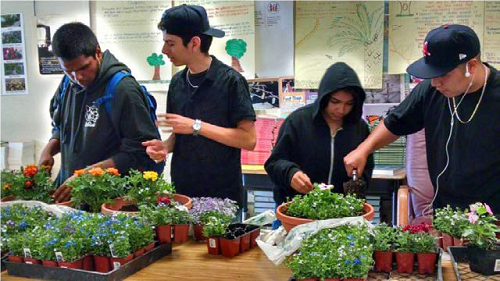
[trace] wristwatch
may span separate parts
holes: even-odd
[[[200,119],[196,119],[192,126],[193,132],[193,136],[198,136],[201,130],[202,126],[201,121]]]

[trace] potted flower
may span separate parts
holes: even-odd
[[[500,242],[496,237],[496,233],[498,230],[496,223],[497,220],[489,206],[487,204],[478,202],[474,204],[470,205],[470,211],[467,215],[470,223],[466,227],[463,233],[463,237],[467,238],[470,242],[467,247],[468,249],[467,255],[469,262],[470,269],[475,272],[485,275],[491,275],[499,272],[494,270],[497,269],[496,262],[500,257]]]
[[[288,233],[295,225],[312,222],[314,220],[322,220],[334,218],[357,216],[363,215],[364,219],[371,220],[374,215],[374,210],[372,206],[364,202],[364,199],[359,199],[352,195],[347,195],[331,192],[331,188],[325,188],[321,185],[315,184],[314,190],[304,195],[296,195],[291,202],[284,203],[277,208],[277,217],[282,223]]]
[[[207,212],[204,221],[203,236],[208,238],[206,241],[209,254],[216,255],[220,255],[220,237],[224,235],[229,224],[228,217],[220,213],[213,211],[209,217]]]
[[[23,263],[24,261],[24,248],[27,239],[31,238],[27,237],[25,233],[18,233],[16,234],[4,239],[2,236],[3,243],[2,241],[3,246],[4,244],[9,250],[9,254],[8,258],[10,262]]]
[[[76,238],[69,236],[62,236],[54,245],[54,251],[57,259],[59,267],[68,268],[79,269],[83,269],[83,258],[86,254],[84,251],[84,246],[81,239]]]
[[[148,245],[150,249],[153,242],[154,244],[154,233],[152,228],[146,220],[140,217],[133,217],[128,225],[129,226],[125,229],[129,236],[129,241],[131,245],[132,251],[134,254],[134,258],[138,257],[142,255],[146,252],[146,248]]]
[[[412,273],[413,271],[415,254],[415,244],[413,238],[413,234],[408,231],[404,230],[400,228],[396,230],[395,248],[396,252],[395,254],[396,258],[397,266],[397,271],[401,273]]]
[[[49,167],[45,166],[39,168],[35,165],[28,165],[25,167],[21,167],[21,171],[11,171],[13,172],[6,171],[2,172],[2,191],[7,191],[7,195],[12,195],[14,200],[33,200],[51,203],[53,199],[51,198],[50,194],[55,188],[50,177]]]
[[[213,216],[213,212],[216,212],[222,215],[226,216],[230,219],[233,218],[237,211],[238,207],[235,201],[228,199],[229,198],[224,199],[209,197],[194,197],[193,200],[193,206],[189,211],[193,218],[193,224],[194,236],[195,240],[200,241],[205,241],[206,237],[202,235],[203,231],[203,227],[209,219],[209,218]]]
[[[417,254],[417,258],[419,270],[419,274],[425,274],[427,273],[433,275],[435,274],[436,263],[437,257],[437,247],[436,238],[428,232],[418,232],[413,234],[413,239],[415,242],[415,250]]]
[[[435,210],[435,214],[433,220],[433,227],[442,234],[442,244],[444,251],[450,246],[462,246],[462,241],[461,239],[463,230],[468,223],[468,219],[466,214],[469,210],[462,210],[459,208],[452,209],[449,205],[444,208],[439,208]]]
[[[143,205],[139,206],[140,211],[139,216],[143,217],[149,224],[155,226],[157,238],[160,244],[166,243],[170,243],[172,235],[173,213],[176,211],[167,204],[160,201],[157,205]]]
[[[134,256],[133,254],[128,236],[121,236],[119,235],[114,237],[113,243],[109,245],[112,254],[111,261],[114,269],[116,269],[127,263],[132,260]]]
[[[95,167],[88,170],[76,170],[74,174],[75,178],[67,184],[72,187],[71,197],[72,195],[72,206],[80,207],[83,205],[88,205],[90,212],[99,212],[103,203],[111,203],[116,198],[124,195],[125,181],[120,175],[116,168],[108,168],[104,170],[100,167]]]
[[[188,210],[186,206],[175,203],[172,209],[172,223],[174,226],[174,242],[179,243],[183,243],[188,241],[189,228],[192,221],[192,217]]]
[[[393,249],[395,237],[395,232],[393,228],[384,223],[379,223],[381,224],[375,226],[373,230],[374,234],[374,241],[373,245],[374,249],[375,271],[380,272],[386,272],[388,273],[392,271]]]

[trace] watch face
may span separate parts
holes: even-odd
[[[193,126],[194,129],[196,130],[200,130],[201,128],[201,124],[195,123]]]

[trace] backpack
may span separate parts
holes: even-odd
[[[131,76],[131,73],[125,72],[117,72],[107,83],[104,96],[100,98],[93,102],[93,105],[97,107],[102,104],[104,104],[105,110],[111,118],[112,106],[112,100],[116,91],[117,86],[122,79],[127,76]],[[157,104],[156,100],[153,95],[148,92],[145,86],[140,85],[142,91],[141,91],[144,95],[148,104],[148,109],[151,120],[156,124],[157,118],[156,114]],[[144,167],[140,167],[140,170],[149,171],[155,171],[160,175],[164,171],[165,161],[157,163],[150,159]],[[65,94],[68,88],[70,80],[66,74],[63,80],[62,90],[60,93],[59,106],[62,102]],[[161,136],[157,127],[156,132],[157,138],[161,140]]]

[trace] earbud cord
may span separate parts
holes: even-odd
[[[487,84],[488,73],[487,72],[487,68],[483,63],[483,65],[485,72],[485,78],[483,87],[481,95],[472,114],[468,120],[464,122],[459,116],[458,113],[458,108],[462,102],[469,90],[472,85],[472,80],[471,82],[463,96],[461,98],[458,104],[459,105],[455,104],[455,100],[454,96],[452,99],[454,108],[454,113],[457,117],[457,118],[462,124],[466,124],[470,122],[472,120],[476,113],[484,95]],[[475,74],[475,72],[472,79],[473,81]]]

